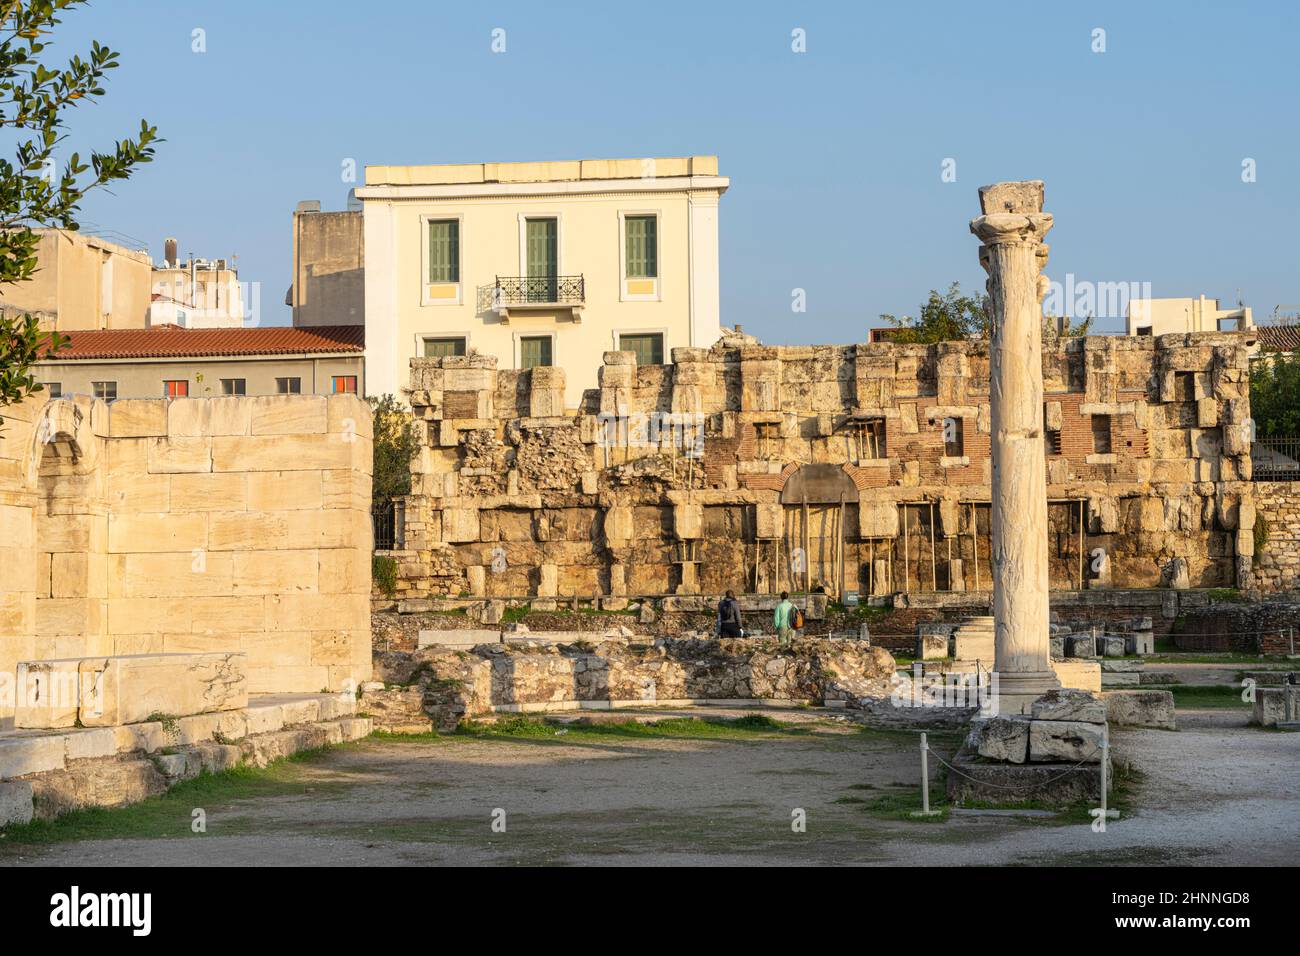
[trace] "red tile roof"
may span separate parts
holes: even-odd
[[[1253,330],[1261,346],[1266,350],[1288,352],[1300,350],[1300,325],[1288,326],[1258,326]]]
[[[364,348],[364,326],[268,327],[233,329],[186,329],[169,325],[146,329],[98,330],[65,332],[70,342],[49,359],[58,361],[220,356],[248,356],[347,352],[360,353]]]

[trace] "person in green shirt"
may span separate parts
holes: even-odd
[[[781,594],[781,600],[776,607],[774,613],[774,625],[781,645],[786,647],[791,641],[794,631],[792,618],[796,607],[789,599],[788,592],[784,591]]]

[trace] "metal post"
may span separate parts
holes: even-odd
[[[927,815],[930,813],[928,775],[928,744],[926,732],[921,732],[921,761],[923,805],[922,812]]]
[[[1109,750],[1109,743],[1108,724],[1103,724],[1102,745],[1102,757],[1100,778],[1101,784],[1101,808],[1103,821],[1108,817],[1107,803]]]

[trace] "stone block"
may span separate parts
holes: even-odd
[[[1089,691],[1096,693],[1101,692],[1101,672],[1099,663],[1092,660],[1052,660],[1051,666],[1063,688],[1068,688]]]
[[[19,662],[17,666],[14,720],[14,726],[20,728],[59,728],[76,726],[81,699],[80,661],[75,659]]]
[[[473,508],[446,508],[442,512],[443,541],[450,543],[478,542],[480,535],[480,512]]]
[[[703,505],[697,503],[673,504],[673,523],[674,535],[680,540],[698,539],[702,537]]]
[[[418,631],[417,644],[418,648],[433,647],[467,647],[483,644],[496,644],[502,641],[501,631],[495,627],[488,629],[422,629]]]
[[[11,825],[29,823],[33,818],[33,785],[27,781],[8,781],[0,784],[0,828]]]
[[[778,502],[760,502],[755,505],[756,530],[754,535],[760,539],[769,540],[779,538],[784,535],[784,507]]]
[[[968,742],[981,756],[987,759],[1022,764],[1028,760],[1030,736],[1030,721],[1024,718],[1003,716],[973,720]]]
[[[1100,763],[1102,738],[1105,725],[1078,721],[1030,720],[1029,760],[1035,762]]]
[[[244,655],[236,653],[146,655],[87,659],[81,662],[83,691],[79,715],[83,726],[109,726],[142,722],[151,714],[163,714],[175,717],[241,708],[247,705],[246,661]]]
[[[1067,641],[1069,656],[1076,658],[1096,658],[1098,649],[1098,640],[1093,634],[1078,634],[1069,636]]]
[[[327,429],[327,398],[320,395],[277,395],[273,396],[259,396],[246,399],[250,406],[250,418],[249,435],[288,435],[325,433]]]
[[[154,474],[200,473],[213,471],[212,441],[205,437],[168,437],[148,439],[148,472]]]
[[[1127,653],[1145,656],[1155,654],[1155,638],[1151,630],[1133,632],[1125,637],[1125,648]]]
[[[632,541],[634,536],[633,512],[630,506],[612,506],[605,511],[603,526],[606,543],[617,545]]]
[[[859,538],[881,538],[892,539],[900,533],[899,513],[896,503],[892,501],[862,500],[859,504]]]
[[[1097,644],[1102,656],[1109,657],[1123,657],[1125,653],[1125,640],[1123,636],[1108,635],[1099,638]]]
[[[65,762],[65,740],[62,734],[47,734],[43,735],[0,737],[0,779],[9,779],[25,775],[63,769]]]
[[[109,435],[114,438],[151,437],[160,437],[168,435],[168,401],[161,399],[121,399],[109,405]]]
[[[1107,690],[1103,695],[1107,721],[1113,725],[1125,727],[1149,727],[1176,730],[1175,702],[1171,691]]]
[[[87,759],[114,756],[117,752],[117,736],[114,728],[87,728],[70,730],[64,737],[66,758],[70,760]]]
[[[538,569],[537,597],[555,597],[558,593],[558,567],[553,564],[541,564]]]
[[[916,657],[922,660],[944,659],[948,657],[948,636],[944,634],[919,634],[917,640]]]
[[[1101,698],[1090,692],[1064,688],[1057,691],[1050,692],[1032,703],[1030,713],[1031,717],[1036,720],[1065,721],[1079,721],[1091,723],[1104,723],[1106,719],[1106,708]]]

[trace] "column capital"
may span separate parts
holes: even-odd
[[[1049,213],[1033,212],[1031,213],[988,213],[970,221],[970,230],[986,245],[1024,243],[1039,244],[1053,225],[1053,216]]]

